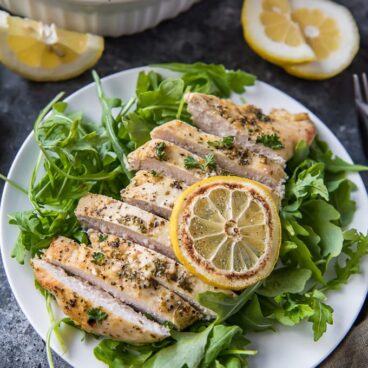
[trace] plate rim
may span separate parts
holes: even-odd
[[[9,194],[11,186],[8,182],[5,182],[1,199],[0,208],[0,248],[3,266],[8,283],[17,303],[28,322],[44,342],[46,338],[41,332],[34,321],[29,317],[27,309],[21,299],[18,291],[13,280],[10,276],[10,264],[8,259],[5,259],[5,225],[7,225],[7,218],[8,214],[5,213],[4,204],[5,199]],[[353,160],[345,147],[330,128],[309,108],[299,101],[282,90],[258,79],[256,83],[264,84],[269,88],[302,106],[310,115],[312,120],[316,120],[320,123],[318,129],[323,129],[325,133],[329,134],[340,146],[346,157],[344,159],[353,164]],[[165,69],[147,65],[138,67],[126,69],[106,76],[100,79],[103,85],[111,79],[120,78],[125,74],[136,73],[147,70],[165,71],[166,74],[173,74]],[[34,132],[32,127],[32,130],[25,139],[19,148],[11,164],[7,177],[11,179],[16,169],[19,159],[23,152],[34,138]],[[354,321],[345,332],[341,338],[337,340],[333,348],[327,352],[319,361],[315,363],[314,367],[316,367],[325,360],[337,349],[354,325]],[[62,100],[67,102],[95,85],[95,82],[91,82],[76,90]],[[60,357],[68,363],[73,364],[69,356],[64,356],[59,346],[51,341],[51,348]],[[365,296],[354,314],[353,319],[355,321],[361,311],[368,293],[368,284],[365,287]],[[361,181],[361,187],[366,199],[366,203],[368,206],[368,198],[367,189],[363,180],[359,173],[355,173],[357,176],[356,180]],[[241,95],[247,92],[246,91],[241,94],[234,95]],[[12,257],[10,261],[15,261]]]

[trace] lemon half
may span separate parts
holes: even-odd
[[[59,29],[54,25],[48,25],[29,19],[23,19],[18,17],[14,17],[3,11],[0,11],[0,60],[5,66],[28,79],[38,81],[55,81],[67,79],[79,75],[91,67],[98,61],[102,54],[104,47],[104,41],[102,37]]]
[[[173,248],[177,257],[189,271],[209,284],[226,289],[240,290],[268,276],[274,267],[278,258],[281,239],[281,227],[277,207],[268,188],[257,182],[239,177],[219,176],[205,179],[192,185],[183,192],[175,204],[170,220],[170,236]]]
[[[291,12],[290,6],[288,0],[245,0],[242,10],[241,18],[244,36],[250,47],[263,58],[276,64],[309,62],[315,59],[315,55],[312,49],[306,42],[300,29],[298,24],[293,21],[290,16]]]
[[[310,63],[295,65],[287,65],[283,68],[289,73],[296,76],[309,79],[324,79],[332,77],[336,75],[349,66],[358,51],[360,38],[358,29],[354,19],[349,10],[343,6],[337,4],[328,0],[291,0],[292,13],[292,17],[299,25],[306,40],[313,50],[316,56],[316,60]]]

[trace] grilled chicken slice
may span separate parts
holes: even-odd
[[[280,193],[283,191],[283,183],[285,179],[284,166],[264,156],[245,149],[240,149],[240,147],[232,143],[233,136],[227,137],[227,140],[223,141],[222,137],[217,136],[205,133],[196,128],[178,120],[175,120],[154,128],[151,133],[152,139],[162,139],[168,141],[181,147],[202,157],[212,153],[218,165],[228,172],[235,175],[249,178],[260,182],[270,187]]]
[[[150,343],[164,339],[170,335],[169,330],[165,327],[147,318],[142,314],[135,311],[130,307],[113,298],[110,294],[90,285],[76,277],[69,276],[64,270],[41,259],[33,259],[31,262],[36,278],[42,287],[50,292],[54,295],[59,306],[81,329],[94,334],[106,336],[116,340],[137,344]],[[105,317],[97,321],[93,318],[93,311],[98,312]]]
[[[139,208],[105,196],[96,194],[88,194],[80,199],[75,212],[76,216],[82,225],[87,229],[92,228],[96,230],[126,238],[155,250],[165,255],[175,259],[169,238],[169,230],[168,221],[164,219]]]
[[[173,291],[201,312],[207,318],[215,317],[215,313],[201,305],[197,300],[199,294],[207,291],[220,292],[232,294],[232,292],[219,289],[203,282],[189,272],[179,263],[165,256],[134,243],[112,235],[106,235],[89,229],[88,234],[91,242],[91,246],[97,251],[104,253],[107,257],[119,260],[124,263],[127,270],[134,273],[135,279],[144,285],[151,282],[153,280],[168,289]]]
[[[121,197],[123,201],[135,206],[139,207],[147,211],[152,212],[164,218],[169,218],[176,199],[187,186],[183,181],[174,179],[154,171],[141,170],[137,172],[135,176],[131,181],[129,185],[121,191]]]
[[[166,141],[158,139],[153,139],[129,154],[128,156],[128,160],[131,170],[155,170],[175,179],[183,181],[188,185],[190,185],[207,177],[222,173],[218,170],[211,170],[211,167],[208,168],[204,167],[205,163],[205,160],[198,156],[178,146]],[[186,164],[186,159],[193,158],[201,167],[197,168],[192,165]]]
[[[154,173],[142,170],[137,172],[136,176],[132,180],[130,184],[126,188],[121,191],[122,200],[130,204],[156,214],[164,218],[169,219],[175,203],[179,196],[188,186],[181,181],[176,180],[157,172]],[[280,200],[283,193],[282,183],[280,183],[280,190],[276,191],[276,190],[272,193],[277,204],[280,205]]]
[[[302,139],[309,144],[312,142],[316,134],[316,129],[308,114],[304,113],[292,114],[282,109],[274,109],[268,116],[263,114],[261,110],[252,105],[238,105],[228,100],[224,100],[217,97],[199,93],[188,93],[185,97],[188,107],[188,111],[191,113],[193,122],[201,129],[207,132],[221,136],[235,136],[236,143],[242,146],[263,154],[282,163],[283,159],[287,160],[291,158],[294,152],[296,144]],[[262,136],[274,135],[275,133],[285,148],[275,150],[266,146],[261,143]]]
[[[140,274],[139,267],[139,263],[133,258],[129,258],[130,264],[125,261],[113,258],[101,251],[96,252],[94,249],[83,244],[80,245],[73,240],[63,237],[57,237],[43,255],[44,260],[61,267],[69,273],[81,278],[111,294],[116,298],[129,305],[140,312],[151,315],[156,320],[161,323],[169,322],[179,330],[186,328],[197,320],[201,318],[200,313],[178,295],[157,283],[154,279],[148,279],[142,280],[136,276]]]

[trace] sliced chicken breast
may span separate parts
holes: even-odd
[[[173,179],[163,174],[154,173],[143,170],[138,172],[132,180],[130,184],[121,192],[122,200],[130,204],[156,214],[164,218],[169,219],[175,203],[182,191],[186,189],[188,186],[181,181]],[[277,205],[280,205],[280,200],[283,193],[282,185],[280,182],[280,190],[272,192]]]
[[[186,328],[197,320],[201,318],[200,313],[178,295],[159,284],[155,280],[151,278],[142,279],[136,276],[140,275],[139,264],[134,258],[129,258],[130,264],[123,260],[111,257],[105,252],[95,250],[83,244],[79,244],[73,240],[63,237],[57,237],[50,245],[43,255],[44,260],[61,267],[69,273],[79,277],[104,290],[123,302],[131,306],[136,310],[149,315],[154,319],[161,323],[169,322],[179,330]],[[154,257],[151,257],[151,262],[155,261]]]
[[[303,140],[310,145],[316,134],[316,129],[308,114],[304,113],[292,114],[282,109],[275,109],[268,115],[263,114],[260,109],[252,105],[238,105],[228,100],[224,100],[217,97],[199,93],[188,93],[185,97],[188,107],[188,111],[191,113],[194,124],[204,131],[221,136],[235,136],[236,143],[280,162],[290,159],[294,152],[296,144],[301,140]],[[270,148],[266,141],[272,135],[277,135],[284,148],[276,149]]]
[[[168,221],[164,219],[139,208],[103,195],[93,194],[88,194],[81,198],[75,212],[76,216],[84,228],[88,229],[92,228],[101,232],[115,235],[129,239],[175,259],[169,238],[169,230]]]
[[[152,212],[164,218],[169,218],[176,199],[187,186],[183,181],[177,180],[158,172],[142,170],[137,172],[135,176],[131,181],[129,185],[121,191],[121,197],[123,201],[135,206],[139,207],[149,212]]]
[[[178,120],[175,120],[154,128],[151,133],[151,138],[166,140],[202,157],[212,153],[217,163],[221,168],[229,173],[239,176],[246,177],[260,182],[268,186],[282,194],[285,177],[284,166],[269,159],[265,156],[243,149],[233,143],[233,136],[227,137],[227,141],[223,141],[222,137],[217,136],[203,132],[196,128]]]
[[[216,175],[221,173],[221,171],[212,169],[212,167],[206,167],[204,159],[178,146],[166,141],[158,139],[153,139],[129,154],[128,156],[128,160],[131,170],[154,170],[164,174],[175,179],[183,181],[188,185],[190,185],[207,177]],[[188,163],[188,158],[191,162],[190,166]]]
[[[147,318],[142,314],[135,311],[130,307],[113,298],[110,294],[90,285],[76,277],[69,276],[64,270],[43,260],[37,259],[33,259],[31,262],[36,278],[42,287],[50,292],[54,295],[59,306],[67,316],[69,316],[79,327],[87,332],[112,338],[113,339],[130,343],[139,344],[150,343],[164,339],[170,335],[169,330],[165,327]]]
[[[144,284],[149,280],[154,280],[158,283],[179,295],[209,318],[215,317],[215,313],[201,305],[197,300],[198,295],[207,291],[220,292],[232,295],[233,293],[229,291],[216,288],[205,283],[190,273],[179,263],[165,256],[136,244],[112,235],[105,235],[90,229],[88,232],[92,247],[97,250],[102,252],[111,258],[119,260],[125,263],[127,268],[132,272],[135,272],[135,278]]]

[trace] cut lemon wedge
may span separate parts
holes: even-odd
[[[309,62],[315,59],[315,55],[311,47],[307,44],[299,27],[291,18],[291,9],[287,0],[245,0],[241,15],[242,26],[245,39],[251,48],[262,57],[267,60],[276,64]]]
[[[183,192],[175,204],[170,220],[170,236],[174,251],[177,257],[189,271],[209,284],[222,288],[237,290],[243,289],[268,276],[274,267],[278,259],[281,237],[281,227],[277,207],[268,188],[257,182],[239,177],[219,176],[205,179],[192,185]]]
[[[291,0],[292,14],[293,20],[298,23],[306,40],[313,50],[316,56],[316,60],[310,63],[295,65],[287,65],[284,67],[287,72],[296,76],[309,79],[324,79],[332,77],[336,75],[350,65],[359,48],[359,32],[353,17],[347,8],[337,4],[328,0]]]
[[[59,29],[53,25],[47,25],[30,19],[26,19],[10,16],[7,12],[0,11],[0,60],[5,66],[28,79],[38,81],[55,81],[67,79],[79,75],[91,67],[98,61],[102,54],[104,47],[104,41],[102,37]]]

